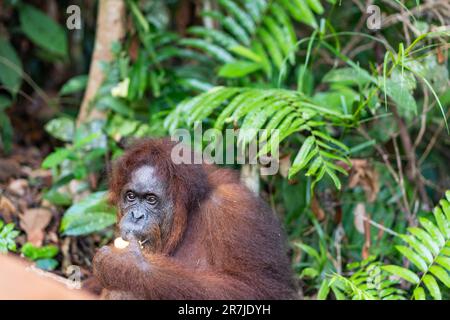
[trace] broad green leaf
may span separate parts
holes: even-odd
[[[63,220],[64,225],[64,229],[63,234],[70,236],[78,236],[85,235],[104,230],[104,229],[113,225],[116,223],[116,215],[108,212],[102,212],[96,211],[94,212],[87,212],[84,214],[77,217],[69,216]]]
[[[19,8],[19,16],[22,30],[28,38],[40,47],[56,55],[66,57],[68,52],[68,42],[66,32],[61,26],[48,16],[41,11],[30,5],[23,4]]]
[[[420,280],[418,276],[413,272],[405,268],[399,266],[393,265],[389,265],[385,266],[380,267],[386,271],[404,279],[405,280],[413,284],[418,284]]]
[[[323,77],[322,82],[335,82],[340,84],[355,85],[363,86],[371,82],[371,77],[369,73],[365,70],[361,68],[346,67],[344,68],[332,69]]]
[[[105,110],[110,109],[125,116],[131,117],[133,115],[133,111],[122,99],[113,97],[108,95],[109,96],[104,96],[99,99],[96,103],[96,107],[101,110]]]
[[[22,64],[13,46],[4,38],[0,37],[0,81],[7,90],[11,92],[12,95],[16,95],[21,86],[22,78]]]
[[[9,223],[5,225],[3,221],[0,218],[0,253],[6,253],[9,251],[7,250],[14,252],[16,251],[16,247],[15,238],[19,235],[19,231],[15,230],[14,229],[14,225],[13,223]]]
[[[220,68],[218,74],[219,76],[227,78],[238,78],[243,77],[260,69],[262,69],[260,65],[255,63],[246,61],[238,60],[239,61],[235,61],[227,63]]]
[[[66,82],[63,86],[60,91],[60,95],[66,95],[74,93],[80,91],[84,90],[86,88],[88,80],[88,75],[80,75],[72,78]]]
[[[62,149],[58,149],[52,153],[47,156],[44,160],[42,164],[42,168],[49,169],[54,167],[60,164],[69,157],[72,153],[73,152],[69,149],[63,148]]]
[[[442,298],[440,290],[438,285],[434,277],[428,274],[423,277],[423,281],[426,287],[430,293],[434,300],[441,300]]]
[[[69,142],[73,140],[75,131],[75,124],[74,120],[67,117],[59,117],[61,118],[56,118],[49,121],[45,126],[45,130],[54,137],[63,141]]]
[[[392,80],[393,79],[386,79],[386,93],[394,102],[399,108],[405,111],[410,111],[415,113],[413,114],[417,114],[417,105],[415,100],[412,94],[405,83],[401,82],[400,83]],[[382,91],[384,88],[382,85],[381,87]]]
[[[40,259],[47,259],[52,258],[57,255],[59,251],[58,247],[57,247],[53,245],[49,245],[41,247],[36,247],[32,244],[28,242],[28,243],[24,244],[22,248],[21,249],[21,253],[23,253],[27,258],[32,260],[34,261]]]
[[[43,198],[52,203],[53,204],[60,206],[66,206],[71,204],[72,203],[72,199],[70,195],[69,194],[57,191],[55,188],[52,188],[44,194]]]
[[[100,231],[112,225],[116,222],[116,214],[115,209],[108,205],[106,199],[106,192],[97,192],[91,194],[79,202],[71,206],[65,213],[60,226],[60,231],[65,235],[77,236],[89,234],[95,232]]]

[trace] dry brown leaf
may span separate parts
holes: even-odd
[[[369,202],[375,202],[376,198],[379,191],[379,175],[366,159],[351,159],[352,167],[350,173],[349,184],[349,188],[353,188],[358,185],[362,187],[365,191],[366,197]]]
[[[38,169],[36,169],[29,172],[29,177],[33,179],[39,180],[44,186],[49,187],[51,186],[52,182],[52,174],[50,170]]]
[[[12,217],[17,214],[17,210],[15,206],[13,204],[6,196],[1,196],[0,194],[0,217],[7,223],[13,222],[12,221]]]
[[[21,174],[21,168],[19,164],[15,161],[11,159],[0,159],[0,182],[4,182],[8,181],[8,179],[16,177],[19,177]]]
[[[325,218],[325,213],[321,206],[320,205],[315,195],[312,198],[311,205],[311,209],[318,220],[321,221]]]
[[[28,181],[24,179],[15,179],[17,180],[13,180],[8,186],[7,189],[12,193],[17,196],[22,197],[26,194],[26,191],[28,187]]]
[[[437,58],[439,64],[443,64],[446,60],[446,59],[441,47],[439,45],[436,50],[436,54]]]
[[[20,215],[20,226],[25,232],[27,236],[27,241],[31,242],[34,246],[41,247],[44,237],[44,231],[46,227],[47,227],[51,220],[52,214],[50,210],[43,208],[33,208],[25,211],[23,215]]]

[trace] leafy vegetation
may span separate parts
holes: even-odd
[[[449,233],[450,209],[449,205],[450,191],[446,193],[447,199],[443,199],[433,212],[436,224],[424,217],[418,218],[422,227],[411,227],[408,234],[398,235],[408,246],[400,245],[396,246],[397,250],[408,260],[414,271],[398,265],[383,265],[379,262],[372,262],[375,256],[361,263],[352,264],[351,268],[358,268],[348,277],[336,274],[329,281],[324,279],[324,286],[331,287],[337,299],[348,297],[359,300],[390,299],[404,299],[408,298],[425,301],[427,294],[433,299],[441,300],[442,296],[441,290],[446,291],[450,288],[449,261]],[[412,294],[408,295],[406,291],[397,287],[398,282],[390,279],[389,274],[393,274],[398,279],[402,279],[409,283]]]
[[[30,243],[26,243],[21,249],[21,253],[26,257],[31,260],[36,262],[36,266],[41,269],[46,270],[54,270],[58,265],[58,261],[53,258],[58,254],[59,248],[53,245],[49,245],[41,247],[36,247]]]
[[[9,251],[16,251],[16,247],[15,238],[18,236],[19,232],[18,230],[14,230],[14,225],[13,223],[5,224],[1,219],[0,221],[0,251],[1,253],[5,253]]]
[[[3,180],[0,172],[0,217],[9,223],[0,225],[0,251],[15,251],[18,244],[22,254],[46,270],[59,270],[63,258],[83,264],[91,258],[93,249],[111,240],[115,211],[106,204],[107,174],[112,161],[121,155],[129,140],[140,137],[169,135],[179,128],[194,130],[200,123],[204,130],[213,128],[221,132],[239,129],[236,142],[245,145],[257,140],[263,147],[258,156],[279,158],[279,175],[251,177],[260,184],[260,194],[280,217],[288,234],[293,268],[297,276],[301,297],[309,299],[449,299],[449,202],[448,147],[450,143],[448,124],[450,99],[448,1],[373,1],[382,14],[380,29],[369,28],[366,3],[361,1],[303,0],[254,0],[150,1],[126,1],[126,14],[130,22],[125,40],[111,45],[112,59],[101,62],[104,77],[88,107],[102,116],[80,120],[82,95],[89,91],[88,65],[100,61],[91,61],[96,26],[93,7],[82,8],[84,27],[82,34],[66,30],[64,18],[55,19],[50,10],[34,1],[5,1],[5,14],[0,13],[0,145],[4,158],[33,169]],[[54,212],[41,240],[30,243],[30,234],[19,235],[11,221],[23,231],[21,213],[29,207],[46,208]],[[37,144],[42,151],[37,164],[31,163],[32,156],[20,157],[17,150],[28,149]],[[56,5],[63,13],[69,2],[62,1]],[[27,187],[22,187],[19,177],[27,177]],[[262,136],[256,133],[257,129],[266,130]],[[279,152],[273,148],[279,141]]]

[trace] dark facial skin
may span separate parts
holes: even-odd
[[[151,166],[142,166],[133,172],[129,182],[123,187],[119,208],[122,214],[122,218],[119,225],[122,238],[129,241],[133,238],[137,239],[144,246],[156,249],[163,242],[170,231],[173,218],[173,202],[167,191],[166,184],[156,174],[155,168]]]

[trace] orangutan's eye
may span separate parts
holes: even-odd
[[[131,191],[128,191],[126,194],[126,199],[129,201],[134,201],[136,197],[135,193]]]
[[[145,199],[149,204],[154,205],[157,203],[157,199],[158,200],[156,195],[152,194],[146,194]]]

